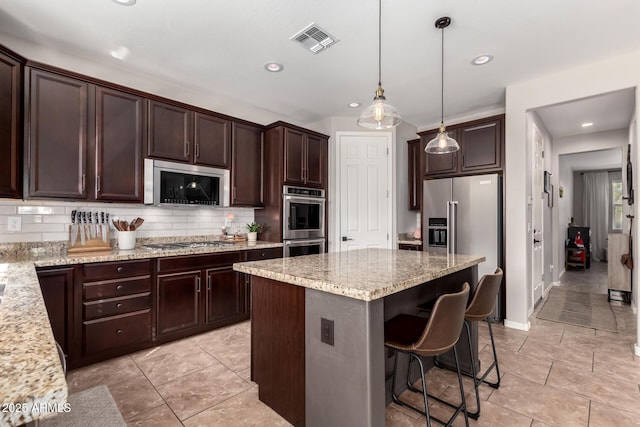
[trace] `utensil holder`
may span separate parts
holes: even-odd
[[[118,231],[118,245],[120,250],[130,250],[135,248],[136,242],[136,231]]]

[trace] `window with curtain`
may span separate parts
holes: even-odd
[[[611,183],[611,226],[612,230],[621,231],[622,229],[623,215],[622,180],[612,180]]]

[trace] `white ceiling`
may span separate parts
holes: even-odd
[[[11,45],[10,40],[24,41],[58,52],[164,81],[169,85],[179,84],[203,94],[269,110],[284,120],[303,125],[332,116],[356,116],[373,98],[378,79],[377,48],[378,1],[310,0],[251,0],[231,1],[209,0],[138,0],[136,6],[126,7],[107,0],[0,0],[0,43]],[[502,0],[383,0],[382,5],[382,82],[388,101],[398,108],[405,121],[423,129],[440,122],[440,31],[434,28],[434,20],[447,14],[453,21],[445,33],[445,121],[471,115],[480,111],[504,107],[505,87],[540,75],[640,50],[640,1],[634,0],[587,1],[581,0],[548,0],[526,1]],[[313,55],[288,39],[313,21],[341,40],[323,53]],[[478,54],[494,54],[494,61],[480,68],[469,63]],[[123,62],[111,57],[109,51],[125,45],[131,53]],[[285,68],[282,73],[267,73],[263,63],[273,60],[283,63]],[[355,111],[346,105],[353,100],[364,104]]]
[[[573,171],[586,171],[601,170],[622,169],[623,157],[622,149],[621,147],[585,152],[569,154],[559,156],[560,166],[562,169],[567,168]]]

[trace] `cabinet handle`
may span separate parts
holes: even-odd
[[[211,289],[211,277],[209,276],[207,276],[207,290],[210,291]]]
[[[197,279],[197,293],[200,293],[201,287],[201,280],[199,276]]]
[[[124,286],[120,284],[121,285],[117,285],[116,287],[116,291],[117,290],[119,291],[124,289]]]
[[[123,333],[122,329],[117,329],[116,332],[117,335],[121,335]]]
[[[232,192],[232,198],[235,202],[236,198],[236,187],[233,187]]]
[[[82,174],[82,180],[81,178],[82,184],[82,192],[86,191],[85,190],[86,176],[85,174]]]
[[[200,144],[196,143],[194,144],[195,148],[195,157],[198,158],[200,156],[199,145]]]
[[[125,269],[121,266],[118,266],[116,269],[117,272],[120,273]]]
[[[96,192],[100,192],[101,191],[100,188],[100,177],[99,174],[96,178]]]
[[[185,144],[184,156],[187,157],[189,156],[189,143],[190,145],[189,141],[186,141]]]

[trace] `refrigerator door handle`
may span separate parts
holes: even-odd
[[[447,201],[447,254],[455,254],[457,250],[457,236],[456,232],[457,228],[457,201]]]

